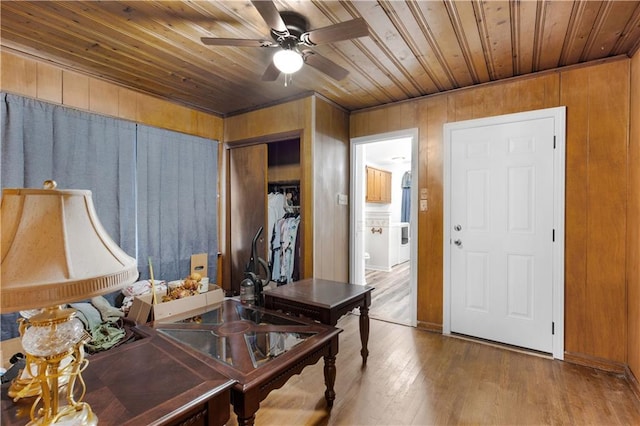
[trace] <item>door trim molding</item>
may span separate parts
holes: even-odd
[[[451,289],[451,279],[450,275],[451,259],[450,205],[451,201],[451,144],[452,132],[456,130],[481,126],[496,125],[534,119],[553,118],[554,122],[555,145],[553,163],[554,176],[553,181],[553,200],[554,204],[553,219],[553,225],[555,232],[555,241],[553,245],[552,262],[553,289],[552,294],[552,314],[554,327],[552,356],[557,359],[564,359],[564,252],[565,230],[565,197],[566,117],[566,106],[552,108],[456,122],[445,123],[443,127],[444,139],[444,155],[443,164],[444,168],[443,221],[443,334],[451,334],[451,309],[450,305]]]
[[[350,138],[350,192],[351,200],[350,204],[349,269],[349,282],[356,283],[356,272],[354,267],[357,263],[356,257],[358,249],[356,242],[357,224],[357,201],[355,196],[358,192],[358,177],[359,169],[358,164],[362,168],[361,172],[364,173],[364,159],[359,159],[357,152],[358,147],[368,143],[385,141],[394,139],[411,138],[411,171],[412,175],[410,221],[410,271],[411,324],[414,328],[417,324],[417,273],[418,213],[418,180],[419,132],[417,127],[407,129],[360,137]],[[364,210],[364,190],[360,188],[362,196],[362,210]]]

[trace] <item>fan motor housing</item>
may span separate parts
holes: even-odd
[[[308,31],[308,22],[306,18],[302,15],[296,12],[290,11],[284,11],[280,13],[281,17],[284,22],[287,29],[289,33],[289,37],[285,36],[284,38],[282,34],[272,29],[271,31],[271,35],[274,40],[279,43],[285,39],[291,37],[295,38],[296,40],[300,40],[300,36],[304,33]]]

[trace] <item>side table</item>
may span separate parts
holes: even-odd
[[[299,281],[264,291],[265,306],[267,309],[278,310],[291,314],[304,316],[328,325],[335,326],[339,318],[357,307],[361,310],[359,323],[362,348],[361,353],[364,365],[366,365],[368,355],[369,319],[368,312],[371,301],[371,291],[375,289],[369,286],[365,286],[314,278]]]

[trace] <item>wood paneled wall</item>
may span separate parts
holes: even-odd
[[[222,118],[165,101],[143,94],[97,79],[16,54],[1,50],[0,55],[1,69],[0,90],[91,112],[120,118],[152,126],[217,140],[222,140],[224,122]]]
[[[627,305],[628,325],[627,329],[628,337],[627,362],[631,371],[636,378],[640,378],[640,53],[636,53],[631,61],[630,120],[629,154],[628,159],[629,174],[627,208]],[[636,383],[636,391],[640,396],[640,390]]]
[[[443,123],[567,105],[566,223],[565,274],[565,352],[576,361],[619,370],[626,361],[627,304],[625,290],[626,243],[627,151],[629,120],[629,60],[625,57],[574,68],[562,69],[373,109],[352,113],[350,123],[350,137],[359,137],[408,128],[419,128],[419,166],[417,184],[428,191],[428,210],[418,212],[418,319],[420,326],[441,330],[443,310],[443,181]]]
[[[626,363],[626,285],[625,280],[626,246],[627,153],[629,121],[629,60],[597,66],[579,68],[561,73],[560,104],[567,106],[566,225],[565,252],[565,348],[567,359],[591,364],[598,363],[600,359],[622,364]]]
[[[313,150],[314,168],[314,178],[315,214],[314,229],[316,249],[314,261],[314,277],[338,281],[349,281],[349,205],[338,204],[338,194],[349,194],[350,168],[349,157],[349,114],[320,98],[315,98],[314,108],[315,124],[315,138]]]

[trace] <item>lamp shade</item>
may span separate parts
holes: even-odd
[[[286,74],[291,74],[298,71],[302,66],[304,61],[301,55],[297,52],[293,50],[289,49],[283,49],[275,53],[273,57],[274,65],[282,72]]]
[[[98,219],[92,200],[90,191],[81,190],[33,189],[4,189],[0,208],[1,216],[0,240],[1,244],[0,312],[4,313],[62,304],[106,294],[115,291],[137,279],[138,275],[136,260],[125,253],[108,235]]]

